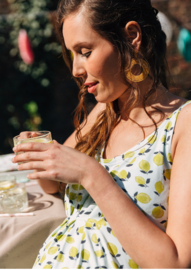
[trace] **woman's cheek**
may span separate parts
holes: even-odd
[[[92,74],[91,75],[99,80],[100,76],[103,76],[104,72],[103,74],[104,67],[103,69],[103,64],[100,58],[99,59],[97,55],[97,58],[96,55],[95,55],[88,64],[88,73]]]

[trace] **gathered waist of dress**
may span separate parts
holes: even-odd
[[[82,214],[84,215],[72,215],[66,218],[65,222],[64,222],[69,228],[72,224],[77,223],[80,225],[78,226],[83,226],[87,228],[87,229],[94,228],[94,227],[100,230],[101,226],[106,226],[107,224],[107,222],[104,216],[103,215],[97,216],[97,217],[92,214],[94,213],[92,213],[88,215]]]

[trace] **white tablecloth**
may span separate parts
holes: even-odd
[[[57,194],[57,196],[45,194],[39,185],[36,185],[27,187],[28,196],[29,200],[29,211],[36,213],[34,216],[24,217],[0,217],[0,268],[31,268],[33,265],[39,250],[41,247],[44,241],[53,230],[62,223],[66,216],[63,202]]]

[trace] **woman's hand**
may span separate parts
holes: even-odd
[[[45,192],[49,194],[54,194],[58,192],[59,190],[59,182],[54,181],[50,180],[46,180],[46,182],[43,178],[43,180],[39,179],[34,179],[38,181],[38,183]],[[20,139],[25,139],[32,138],[42,135],[42,133],[37,131],[25,131],[18,134],[20,135]],[[37,170],[34,171],[37,172]]]
[[[57,181],[67,183],[77,183],[81,184],[87,176],[87,174],[91,171],[86,168],[96,165],[97,162],[92,158],[72,148],[60,145],[55,140],[53,144],[39,143],[26,143],[20,144],[13,148],[13,152],[25,152],[14,157],[13,160],[14,163],[23,162],[28,162],[22,164],[18,166],[18,170],[37,170],[37,171],[27,176],[30,179],[44,179]]]

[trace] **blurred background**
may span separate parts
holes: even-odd
[[[57,6],[58,0],[0,0],[0,155],[4,154],[11,153],[13,144],[12,138],[25,130],[50,130],[53,136],[59,143],[63,143],[68,136],[74,131],[73,120],[74,111],[78,103],[78,87],[72,79],[70,74],[63,60],[61,53],[61,46],[56,36],[54,28],[55,22],[55,11]],[[171,75],[170,79],[172,83],[171,87],[171,91],[190,100],[191,98],[191,0],[151,0],[153,6],[157,8],[160,12],[158,16],[167,35],[168,47],[167,59],[169,66]],[[29,50],[29,60],[25,59],[25,54],[21,57],[19,51],[23,39],[27,42],[23,50]],[[86,100],[89,112],[96,103],[92,95],[88,95]],[[20,30],[22,29],[26,30],[22,36]],[[20,47],[18,44],[18,38],[20,32]],[[28,37],[31,44],[31,50],[28,42]]]

